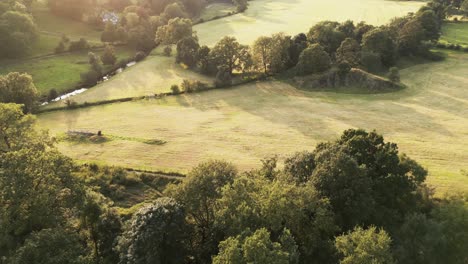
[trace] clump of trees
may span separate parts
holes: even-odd
[[[0,43],[2,43],[2,47],[0,50],[0,58],[12,58],[25,55],[30,51],[33,44],[37,41],[39,34],[38,29],[33,19],[25,5],[20,2],[12,1],[7,1],[2,4],[2,8],[0,8]]]
[[[23,112],[32,112],[37,105],[38,96],[38,92],[34,84],[31,76],[27,74],[22,74],[17,72],[13,72],[3,76],[0,74],[0,103],[10,103],[23,104]]]
[[[101,58],[92,52],[88,52],[88,61],[90,65],[90,68],[88,72],[81,74],[81,78],[82,82],[84,85],[88,85],[90,86],[96,84],[102,76],[103,74],[103,63],[101,60]],[[105,54],[104,52],[103,56],[107,59],[108,55],[104,56]]]
[[[321,74],[327,72],[337,73],[341,83],[345,81],[352,68],[360,68],[366,71],[377,73],[389,72],[388,77],[395,83],[399,83],[399,75],[394,66],[400,56],[421,56],[431,59],[436,57],[428,50],[439,39],[441,23],[446,14],[442,4],[431,2],[415,13],[399,18],[395,18],[387,25],[375,27],[362,22],[356,24],[350,20],[342,23],[330,21],[321,22],[312,27],[306,34],[302,33],[292,37],[282,33],[259,37],[250,47],[239,43],[235,38],[228,36],[223,38],[212,47],[201,46],[188,21],[184,23],[182,17],[171,20],[169,24],[159,28],[155,38],[157,42],[165,44],[177,44],[176,61],[202,73],[214,76],[216,87],[231,86],[235,77],[244,73],[252,73],[265,76],[287,72],[288,76],[295,75]]]
[[[35,130],[34,116],[23,114],[20,104],[0,104],[0,214],[2,221],[0,228],[0,257],[8,263],[35,263],[39,258],[46,263],[234,263],[414,263],[465,263],[468,256],[464,247],[468,242],[468,238],[462,230],[468,230],[468,201],[462,197],[432,198],[431,191],[424,183],[428,172],[416,162],[398,151],[398,147],[375,132],[351,129],[346,131],[335,141],[318,144],[313,152],[299,152],[288,157],[282,169],[278,167],[276,158],[265,159],[260,168],[240,173],[230,162],[216,160],[204,162],[192,169],[182,182],[171,184],[164,192],[164,198],[149,200],[135,212],[122,218],[113,207],[108,197],[118,196],[119,184],[136,184],[148,178],[128,178],[122,169],[102,169],[95,165],[80,167],[58,152],[47,134]]]

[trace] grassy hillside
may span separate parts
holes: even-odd
[[[107,105],[70,111],[56,112],[39,115],[40,127],[51,129],[53,134],[62,133],[69,129],[96,130],[122,138],[101,144],[85,144],[62,142],[59,147],[65,154],[82,161],[95,160],[106,163],[138,168],[186,171],[201,161],[212,158],[221,158],[232,161],[243,170],[261,165],[259,159],[272,154],[286,154],[305,149],[312,149],[317,142],[331,140],[339,136],[342,131],[349,128],[375,129],[389,140],[397,142],[401,150],[417,160],[430,170],[429,183],[437,186],[439,193],[450,190],[468,190],[468,180],[460,171],[467,168],[468,152],[468,99],[466,70],[468,66],[468,54],[451,53],[445,62],[419,64],[402,70],[402,81],[409,87],[396,93],[365,95],[299,90],[280,81],[254,84],[226,90],[217,90],[188,95],[170,97],[160,100],[151,100]],[[154,145],[128,140],[124,138],[160,139],[168,143],[161,145]]]
[[[405,1],[358,0],[337,0],[321,1],[299,0],[292,1],[286,0],[257,0],[249,2],[249,8],[243,13],[232,16],[222,19],[200,24],[195,27],[202,44],[212,45],[225,35],[232,35],[239,39],[242,43],[248,44],[253,42],[257,37],[283,31],[289,34],[295,34],[307,31],[312,25],[323,20],[344,21],[349,19],[357,22],[361,21],[365,21],[371,24],[378,25],[385,24],[392,18],[404,15],[409,12],[416,12],[425,2]]]

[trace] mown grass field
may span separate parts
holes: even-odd
[[[46,95],[51,89],[55,89],[59,92],[63,92],[78,85],[81,80],[81,73],[85,73],[90,69],[90,65],[88,63],[88,51],[83,51],[49,56],[35,59],[26,59],[15,61],[10,61],[1,65],[0,66],[0,75],[9,73],[10,72],[25,72],[31,75],[39,92]],[[134,55],[134,51],[128,48],[122,47],[116,49],[116,53],[119,59],[127,58]],[[99,55],[102,51],[94,52]],[[109,68],[107,65],[105,68]]]
[[[446,22],[442,27],[442,35],[441,40],[442,42],[446,42],[454,44],[459,44],[464,46],[468,46],[468,22]]]
[[[339,21],[344,21],[349,19],[357,22],[361,21],[365,21],[371,24],[378,25],[385,24],[392,18],[404,15],[409,12],[416,12],[425,2],[405,1],[360,0],[334,0],[322,1],[300,0],[256,0],[249,2],[249,8],[243,13],[235,15],[219,20],[212,21],[198,25],[195,28],[202,44],[213,45],[221,38],[226,35],[231,35],[236,37],[241,43],[250,44],[260,36],[280,32],[285,32],[289,34],[295,34],[308,31],[315,23],[326,20]]]
[[[442,62],[417,64],[401,71],[402,80],[409,88],[397,92],[384,94],[353,94],[299,90],[283,82],[277,81],[265,82],[233,88],[179,96],[172,96],[159,100],[147,100],[107,105],[68,111],[46,113],[39,116],[40,127],[50,129],[52,134],[59,134],[69,130],[82,130],[99,131],[119,137],[123,140],[114,140],[101,144],[81,144],[70,142],[61,142],[58,147],[64,153],[80,161],[93,161],[137,168],[185,172],[203,160],[219,158],[231,161],[243,170],[259,166],[262,158],[275,154],[283,155],[306,149],[312,150],[318,142],[336,139],[344,129],[355,128],[374,129],[383,134],[387,140],[398,143],[400,150],[424,165],[431,172],[427,182],[437,187],[439,194],[449,191],[468,191],[468,178],[460,171],[468,168],[468,78],[466,70],[468,66],[468,55],[464,53],[450,53],[448,59]],[[144,140],[156,140],[168,142],[162,145],[144,144]],[[143,140],[124,140],[125,138],[138,138]]]
[[[215,3],[211,3],[206,6],[198,17],[193,20],[197,21],[201,19],[205,21],[211,20],[212,19],[216,17],[225,16],[232,12],[236,12],[236,6],[231,3],[227,2],[213,2]]]

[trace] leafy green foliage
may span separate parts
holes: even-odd
[[[38,30],[31,16],[21,12],[11,11],[0,14],[0,43],[2,43],[2,47],[0,50],[0,58],[5,57],[17,57],[26,54],[30,49],[32,45],[38,38]]]
[[[182,263],[183,257],[184,245],[180,243],[185,235],[185,213],[179,204],[172,199],[168,198],[160,198],[153,203],[142,208],[132,217],[130,225],[119,240],[118,249],[120,253],[120,263],[133,263],[137,264],[150,263],[160,264],[167,263]]]
[[[296,69],[298,75],[305,75],[315,73],[319,73],[327,70],[331,67],[331,62],[329,54],[318,44],[313,44],[307,48],[301,53]]]
[[[0,76],[0,103],[9,103],[24,104],[24,112],[31,112],[36,105],[37,101],[38,93],[31,76],[27,74],[22,74],[15,72],[7,74],[6,76]]]
[[[10,263],[15,264],[35,264],[39,262],[46,264],[82,264],[86,263],[86,253],[80,243],[79,238],[77,235],[63,229],[57,228],[59,229],[44,229],[38,232],[33,233],[25,242],[23,246],[18,249],[12,258]]]
[[[383,230],[377,230],[376,227],[371,227],[366,230],[358,227],[351,232],[340,236],[336,238],[335,246],[342,256],[340,263],[343,264],[390,264],[395,263],[391,253],[391,237]]]
[[[280,237],[281,242],[273,242],[270,238],[270,233],[264,228],[255,231],[252,235],[247,235],[243,238],[239,236],[235,238],[231,237],[225,240],[220,243],[220,251],[218,255],[213,258],[213,263],[216,264],[228,263],[243,264],[251,263],[266,264],[290,264],[298,263],[298,256],[297,247],[294,242],[294,240],[287,228]]]

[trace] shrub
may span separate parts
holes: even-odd
[[[70,42],[69,51],[76,51],[89,49],[90,46],[87,40],[83,38],[79,38],[81,39],[77,41],[74,41]]]
[[[218,88],[227,87],[232,85],[232,77],[228,70],[224,68],[219,68],[217,73],[216,75],[215,86]]]
[[[81,76],[81,80],[84,85],[89,86],[95,85],[99,80],[100,76],[100,74],[96,71],[92,69],[85,73],[82,73]]]
[[[173,94],[175,95],[180,93],[180,89],[178,85],[174,84],[176,85],[172,85],[171,88],[172,94]]]
[[[173,49],[169,46],[166,46],[163,51],[164,55],[169,57],[170,55],[171,57],[172,50]]]
[[[64,103],[65,103],[66,107],[70,109],[73,109],[77,107],[77,103],[74,101],[70,99],[66,99]]]
[[[389,80],[395,83],[399,83],[400,82],[400,78],[399,69],[396,67],[391,67],[389,70],[388,76]]]
[[[147,55],[145,52],[141,51],[140,51],[136,53],[134,57],[134,60],[138,62],[143,60]]]
[[[50,101],[58,97],[58,93],[55,89],[51,89],[49,92],[47,99],[49,101]]]
[[[436,46],[438,48],[447,48],[447,45],[443,43],[437,43]]]
[[[371,52],[362,52],[361,57],[361,63],[365,70],[369,71],[370,72],[377,72],[381,70],[383,66],[379,55],[377,53]]]
[[[106,45],[104,52],[101,57],[101,60],[104,65],[113,65],[115,64],[117,60],[117,56],[116,56],[114,47],[110,45]]]
[[[181,85],[181,87],[185,93],[190,93],[196,91],[198,91],[203,90],[207,88],[207,85],[204,83],[197,80],[188,80],[184,79]]]
[[[329,54],[323,49],[323,47],[318,44],[313,44],[302,52],[299,57],[299,61],[296,68],[298,75],[305,75],[309,74],[322,72],[327,70],[330,68],[331,62]]]
[[[55,51],[54,49],[55,53],[63,53],[66,49],[65,45],[63,41],[61,41],[55,49]]]

